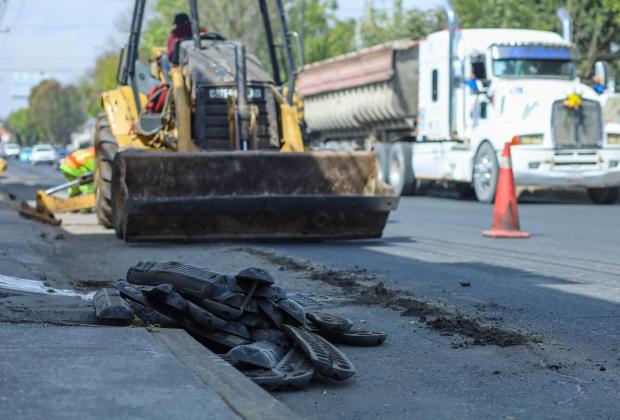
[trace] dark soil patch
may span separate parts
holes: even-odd
[[[454,317],[440,317],[433,320],[427,321],[427,325],[445,335],[457,334],[474,339],[470,344],[477,345],[496,345],[500,347],[507,347],[526,344],[529,340],[521,333],[504,330],[493,326],[487,326],[480,324],[477,320],[467,319],[460,316]]]
[[[341,271],[328,269],[330,270],[312,270],[309,276],[309,278],[316,281],[320,281],[339,287],[346,289],[353,289],[360,286],[358,282],[363,275],[364,271]],[[364,280],[368,280],[374,277],[364,276]]]
[[[400,311],[402,316],[438,316],[446,314],[444,310],[436,306],[404,294],[398,291],[393,291],[386,288],[383,283],[378,283],[377,285],[365,288],[358,292],[353,299],[355,303],[363,305],[378,305],[395,310]]]
[[[360,269],[349,271],[328,269],[309,262],[299,260],[289,257],[279,255],[266,251],[254,248],[240,248],[239,250],[254,256],[258,256],[275,265],[280,266],[280,270],[285,271],[304,272],[309,279],[322,282],[348,290],[354,289],[361,286],[358,281],[370,281],[376,278],[368,274],[366,270]]]
[[[361,305],[377,305],[401,312],[401,316],[411,316],[420,317],[420,321],[426,321],[427,317],[434,318],[426,322],[427,326],[439,332],[443,335],[458,335],[473,339],[468,345],[496,345],[502,347],[521,345],[531,341],[527,336],[519,332],[504,330],[495,326],[483,325],[478,320],[466,318],[463,314],[456,313],[416,298],[405,292],[387,289],[382,281],[370,287],[364,284],[377,278],[363,269],[358,269],[347,271],[330,269],[323,266],[262,250],[254,248],[239,248],[238,250],[263,259],[275,265],[280,266],[280,270],[291,271],[302,273],[309,279],[326,283],[343,289],[348,293],[353,303]]]
[[[241,251],[251,255],[260,257],[275,265],[280,266],[280,270],[285,271],[309,271],[313,270],[312,265],[289,257],[282,256],[269,252],[254,248],[239,248],[234,251]]]

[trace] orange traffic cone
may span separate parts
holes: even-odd
[[[498,182],[495,199],[493,223],[491,231],[482,231],[483,236],[497,238],[529,238],[529,233],[520,231],[517,203],[511,161],[510,148],[512,143],[505,143],[500,163],[500,169]]]

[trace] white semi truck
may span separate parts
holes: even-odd
[[[594,203],[614,203],[618,198],[620,183],[620,133],[607,136],[602,111],[603,97],[576,76],[574,49],[570,40],[570,20],[566,13],[558,13],[562,21],[563,34],[526,29],[458,29],[455,12],[448,5],[449,30],[434,33],[419,41],[399,41],[387,43],[306,66],[298,77],[298,89],[304,99],[304,116],[312,146],[316,148],[347,150],[372,148],[377,154],[382,178],[400,195],[423,194],[431,183],[452,184],[462,196],[473,192],[480,202],[494,201],[499,170],[498,157],[506,142],[512,142],[512,162],[516,185],[550,188],[586,187]],[[607,84],[606,64],[597,64],[602,91]]]

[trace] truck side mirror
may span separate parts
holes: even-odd
[[[607,62],[603,61],[597,61],[595,64],[594,78],[601,84],[604,89],[608,88],[609,80],[609,66]]]

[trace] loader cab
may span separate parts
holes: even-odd
[[[192,29],[191,39],[179,39],[171,50],[160,48],[159,55],[153,57],[150,70],[139,58],[141,27],[144,16],[146,0],[136,0],[128,45],[122,52],[118,72],[118,82],[127,90],[122,95],[134,104],[123,112],[138,114],[125,119],[128,126],[145,146],[183,151],[206,150],[238,150],[271,149],[303,150],[299,118],[293,105],[296,66],[282,0],[271,3],[266,0],[258,0],[263,21],[267,58],[271,66],[271,74],[261,62],[239,42],[228,40],[216,33],[206,33],[200,30],[200,21],[209,21],[200,15],[197,0],[188,0],[189,15]],[[268,10],[274,3],[280,25],[274,25]],[[154,106],[154,94],[157,100]]]
[[[173,65],[179,65],[181,62],[181,56],[183,49],[180,44],[185,43],[185,50],[191,43],[191,38],[182,40],[178,40],[175,45],[172,56],[168,57],[168,58]],[[203,32],[200,37],[201,41],[226,41],[226,38],[219,34],[214,32]]]
[[[194,110],[192,121],[193,141],[200,149],[217,150],[227,150],[231,149],[230,104],[239,97],[239,85],[238,81],[241,76],[245,81],[245,99],[249,107],[254,110],[256,117],[253,128],[256,135],[255,149],[278,149],[280,134],[278,128],[277,92],[274,80],[255,55],[246,52],[244,70],[238,68],[237,58],[240,46],[237,42],[225,40],[222,36],[201,37],[201,46],[198,50],[192,40],[181,41],[177,48],[177,64],[187,72],[191,86],[191,105]],[[240,75],[241,70],[245,75]]]

